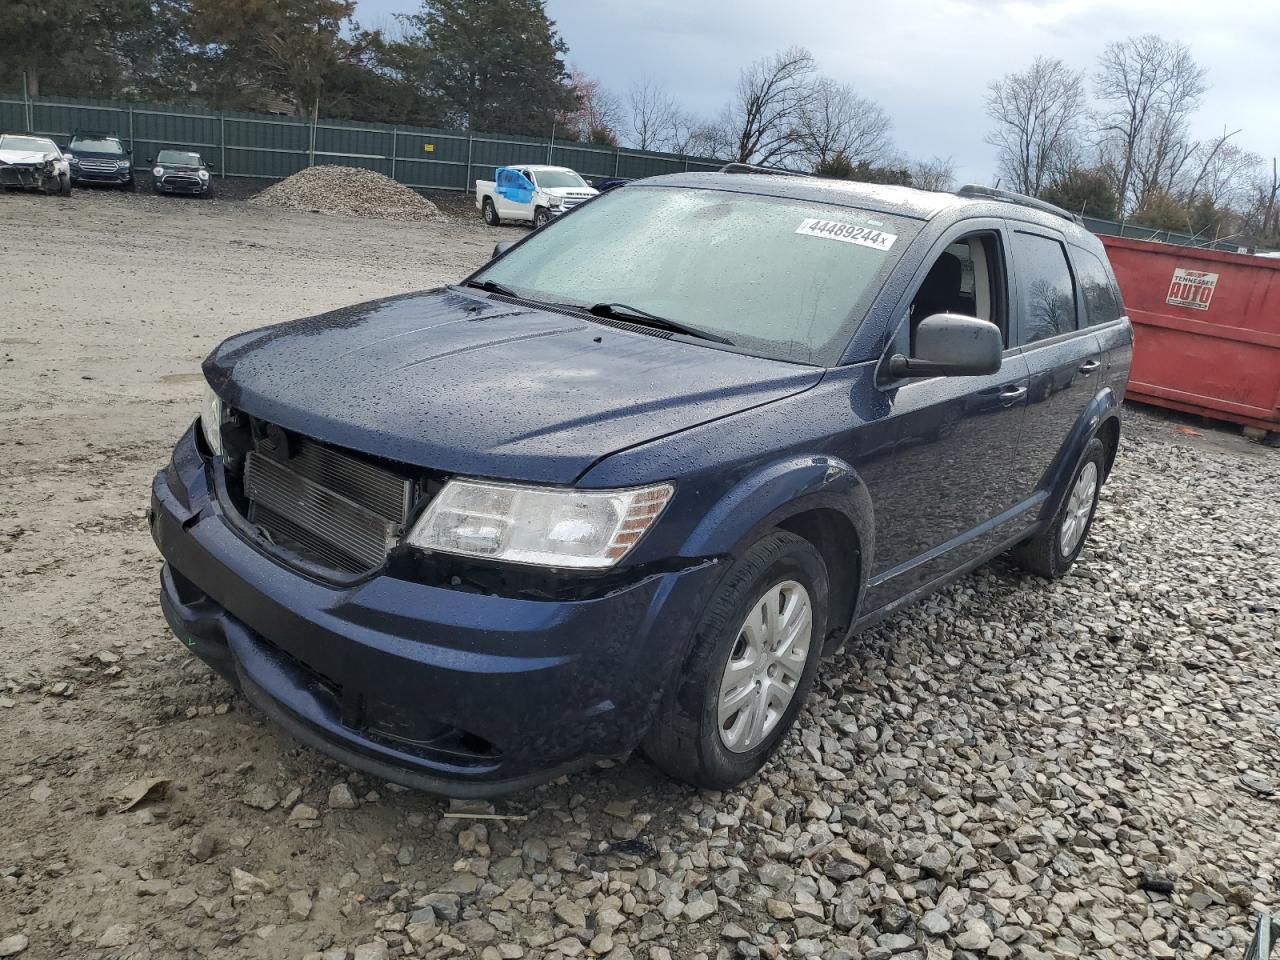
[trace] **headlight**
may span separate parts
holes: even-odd
[[[551,209],[558,209],[562,207],[564,202],[562,198],[558,197],[551,197],[548,202]]]
[[[539,566],[602,569],[612,567],[631,550],[666,507],[674,488],[668,484],[620,490],[598,491],[563,488],[541,488],[467,480],[453,480],[434,498],[405,541],[425,550]]]
[[[204,180],[209,180],[209,174],[207,170],[202,169],[198,171],[198,175],[199,179]]]
[[[206,385],[206,390],[201,406],[200,419],[202,430],[206,443],[213,455],[220,456],[223,452],[221,429],[225,416],[225,409],[221,400],[213,390]]]
[[[164,168],[158,166],[152,169],[153,176],[158,177],[162,177],[164,174]]]
[[[79,165],[79,159],[73,155],[68,158],[70,165]]]
[[[131,160],[121,160],[117,162],[120,169],[129,169],[131,165]]]

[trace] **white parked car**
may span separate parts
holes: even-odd
[[[504,221],[527,221],[538,227],[575,206],[597,195],[598,191],[592,187],[576,172],[566,167],[543,165],[523,165],[498,168],[495,181],[477,180],[475,184],[476,204],[487,224],[495,226]]]
[[[1,134],[0,139],[0,187],[11,188],[39,189],[46,193],[57,193],[68,197],[71,192],[70,164],[56,143],[49,138],[23,134]]]

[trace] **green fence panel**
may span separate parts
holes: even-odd
[[[76,129],[110,132],[131,143],[135,167],[145,167],[160,149],[168,147],[199,151],[219,176],[280,179],[313,164],[336,164],[374,170],[418,189],[470,190],[476,179],[492,179],[498,166],[548,163],[570,167],[587,177],[644,177],[691,170],[715,170],[720,161],[614,148],[581,142],[345,120],[219,110],[188,105],[48,97],[25,99],[19,94],[0,94],[0,130],[33,130],[65,144]]]

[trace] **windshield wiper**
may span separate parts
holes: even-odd
[[[470,287],[515,298],[520,298],[520,295],[510,288],[500,283],[490,280],[476,281],[478,280],[467,280],[462,283],[463,286]]]
[[[623,320],[639,325],[648,326],[728,345],[733,345],[731,340],[715,334],[643,310],[623,303],[606,302],[594,304],[586,310],[593,315]]]

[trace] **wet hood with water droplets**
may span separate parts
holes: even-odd
[[[817,383],[823,371],[605,326],[567,315],[491,300],[453,288],[380,300],[236,336],[224,342],[204,363],[206,377],[226,402],[253,415],[335,445],[454,474],[560,484],[571,483],[595,462],[611,453],[803,391]]]

